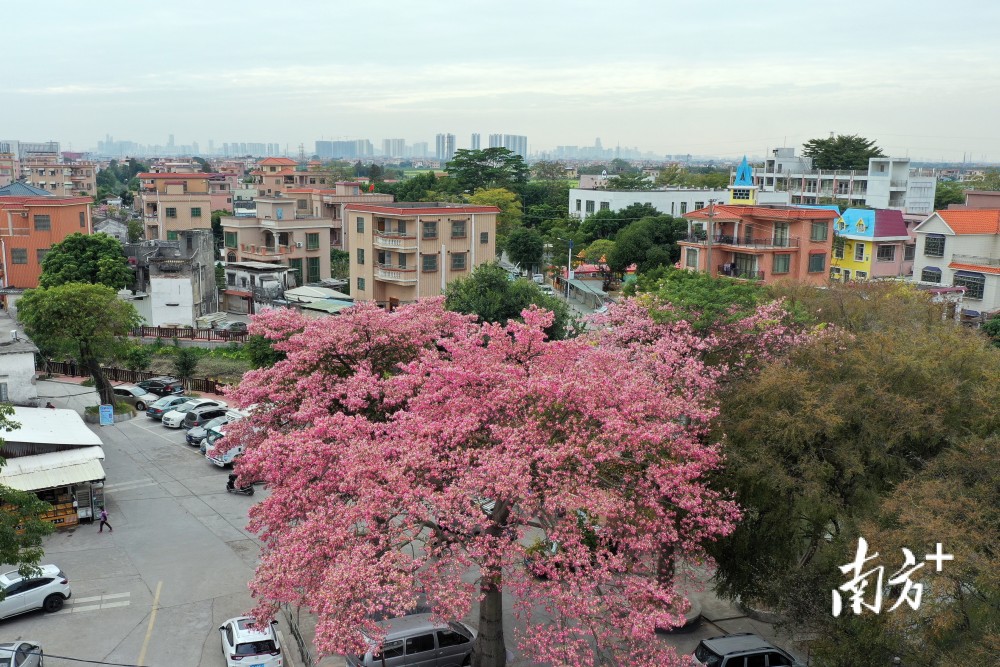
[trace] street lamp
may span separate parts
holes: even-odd
[[[565,239],[561,237],[557,237],[559,240],[568,241],[568,260],[567,269],[566,292],[566,300],[568,301],[570,297],[570,281],[572,278],[572,261],[573,239]]]

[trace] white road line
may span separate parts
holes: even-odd
[[[72,598],[66,601],[66,604],[69,605],[107,600],[130,597],[129,591],[124,593],[108,594],[87,597],[79,598]]]
[[[115,484],[110,484],[105,486],[106,492],[125,491],[148,487],[158,485],[159,482],[152,480],[144,482],[138,482]]]
[[[125,601],[123,602],[115,602],[103,603],[101,606],[102,609],[130,606],[130,601]]]
[[[175,440],[166,436],[164,434],[148,428],[134,422],[134,419],[123,423],[128,424],[145,431],[151,434],[161,438],[173,444],[177,444]]]

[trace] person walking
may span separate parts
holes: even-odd
[[[109,532],[113,532],[113,529],[107,520],[108,516],[107,510],[103,507],[99,515],[100,519],[100,525],[99,532],[103,532],[103,528],[105,525],[109,528]]]

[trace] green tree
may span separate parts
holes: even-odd
[[[522,227],[518,227],[510,233],[504,245],[510,261],[518,265],[522,268],[530,270],[532,266],[539,265],[542,261],[544,249],[544,241],[541,234],[537,230]]]
[[[803,146],[803,155],[812,158],[813,166],[818,169],[864,170],[868,168],[869,159],[873,157],[884,157],[884,154],[874,141],[858,135],[838,135],[834,137],[810,139]]]
[[[186,388],[189,388],[189,383],[194,374],[198,364],[199,356],[197,349],[192,347],[182,347],[178,344],[175,351],[173,362],[173,366],[176,377],[184,382]]]
[[[979,190],[996,191],[1000,190],[1000,170],[995,168],[991,169],[987,169],[982,175],[967,182],[967,184],[970,188]]]
[[[47,350],[73,355],[92,375],[102,403],[115,404],[112,387],[104,375],[101,362],[112,358],[130,331],[143,322],[131,304],[118,298],[115,289],[101,284],[66,283],[57,286],[27,290],[18,302],[18,319],[24,323],[27,334],[41,347]]]
[[[40,287],[52,287],[72,282],[101,284],[116,289],[121,289],[131,284],[134,280],[134,274],[127,262],[121,243],[113,237],[103,234],[85,235],[78,232],[64,238],[61,242],[54,244],[42,261],[42,273],[39,279]]]
[[[608,179],[607,184],[607,189],[612,190],[639,191],[646,191],[654,189],[654,183],[640,172],[638,173],[623,173]]]
[[[677,186],[684,185],[688,174],[679,164],[670,164],[662,167],[655,180],[655,184],[661,186]]]
[[[613,271],[623,273],[629,265],[637,264],[640,272],[648,271],[662,265],[675,263],[679,257],[679,249],[674,242],[686,231],[686,223],[681,219],[666,215],[647,217],[631,223],[615,236],[615,247],[608,257],[609,268]]]
[[[548,161],[542,160],[533,164],[531,168],[531,172],[534,178],[541,180],[562,180],[566,179],[566,165],[558,161]]]
[[[243,352],[247,359],[254,368],[263,368],[272,366],[276,363],[285,359],[286,357],[285,353],[274,349],[270,340],[258,334],[253,334],[248,336],[243,346]]]
[[[497,243],[498,249],[503,247],[508,235],[515,229],[520,227],[522,219],[522,205],[515,192],[502,188],[492,188],[494,189],[479,190],[467,198],[468,203],[478,205],[497,206],[501,210],[497,216]]]
[[[613,239],[618,232],[626,227],[631,223],[647,217],[653,217],[662,215],[652,204],[646,203],[628,205],[619,211],[603,210],[588,216],[580,225],[580,230],[588,243],[598,239]]]
[[[498,188],[516,190],[528,180],[529,170],[521,156],[501,146],[479,150],[459,149],[453,159],[447,163],[445,170],[455,180],[462,191],[473,193],[482,189],[488,190]]]
[[[117,356],[126,369],[137,371],[142,371],[148,369],[153,357],[153,351],[151,347],[140,343],[135,343],[127,340]]]
[[[424,201],[428,192],[438,190],[438,179],[433,171],[419,174],[405,180],[401,183],[397,184],[394,194],[396,201],[407,202],[415,202]]]
[[[220,288],[226,284],[225,268],[223,262],[216,262],[214,268],[216,283]]]
[[[934,205],[934,210],[942,210],[947,209],[950,204],[964,204],[966,199],[964,192],[966,188],[960,183],[953,181],[938,181],[936,185]]]
[[[533,305],[552,311],[556,315],[553,323],[545,332],[551,339],[562,339],[574,334],[576,328],[567,305],[563,300],[544,294],[533,281],[524,279],[510,280],[509,273],[495,262],[478,266],[469,277],[456,280],[447,285],[445,305],[447,309],[458,312],[477,315],[482,321],[505,323],[512,319],[520,320],[522,311]]]
[[[230,217],[234,214],[225,210],[215,210],[211,212],[211,227],[214,241],[217,248],[222,248],[224,244],[224,231],[222,225],[222,217]]]
[[[602,262],[606,263],[608,258],[615,247],[615,242],[607,239],[599,239],[594,241],[583,250],[585,260],[590,263],[596,264]]]
[[[213,173],[213,170],[210,164],[206,159],[196,156],[192,158],[194,162],[198,163],[201,167],[201,173]]]
[[[330,253],[331,265],[331,278],[344,279],[349,278],[349,269],[350,253],[339,249],[331,249]]]
[[[144,228],[142,222],[138,220],[129,220],[127,223],[127,234],[129,243],[137,243],[142,240],[144,233]]]

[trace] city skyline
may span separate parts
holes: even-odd
[[[162,144],[171,133],[180,145],[221,143],[231,137],[278,143],[291,152],[324,138],[396,138],[432,142],[439,132],[455,134],[461,149],[474,133],[502,132],[529,137],[531,153],[566,145],[587,146],[599,135],[606,146],[627,146],[662,154],[757,155],[834,132],[872,137],[888,154],[922,160],[1000,160],[1000,136],[993,130],[992,111],[1000,101],[994,75],[1000,72],[1000,49],[990,31],[1000,17],[1000,6],[959,0],[945,10],[926,0],[901,7],[844,0],[835,12],[811,4],[776,12],[735,2],[677,7],[635,2],[544,5],[515,1],[497,7],[484,3],[384,4],[351,18],[351,30],[338,30],[331,49],[323,26],[343,25],[344,15],[333,5],[277,7],[249,0],[241,11],[224,15],[226,30],[214,30],[191,0],[140,8],[113,0],[94,7],[68,4],[57,14],[18,4],[8,14],[8,52],[26,54],[8,74],[2,133],[30,141],[59,140],[67,150],[86,150],[107,133],[142,144]],[[445,40],[425,40],[430,34],[463,36],[479,30],[476,49],[456,49]],[[33,26],[44,17],[47,41],[40,51]],[[942,101],[961,98],[961,110]]]

